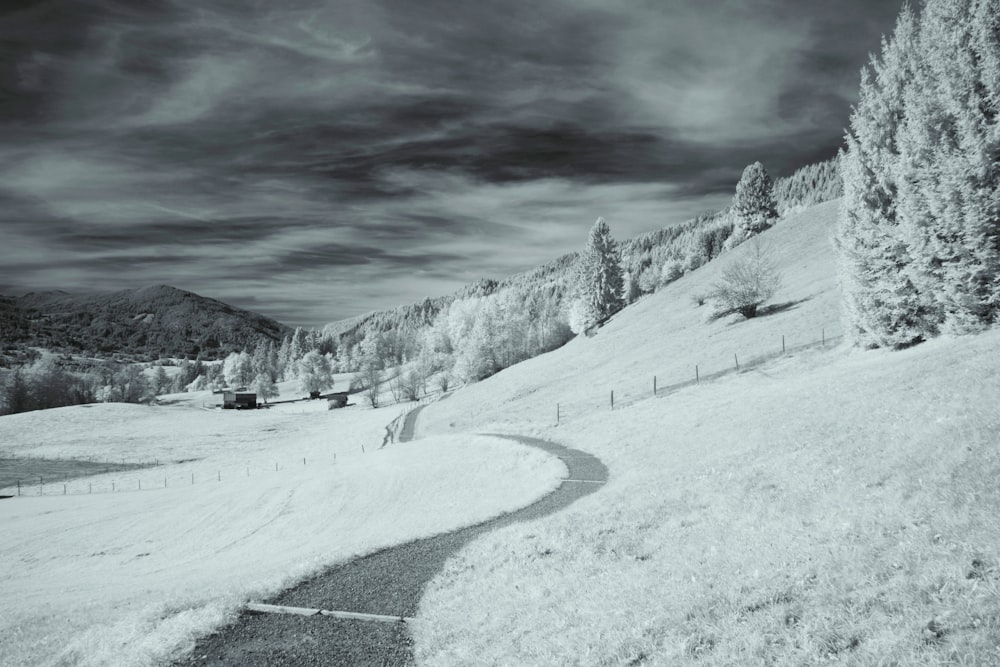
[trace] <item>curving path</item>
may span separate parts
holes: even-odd
[[[478,535],[517,522],[546,516],[599,489],[609,474],[601,461],[590,454],[541,439],[512,435],[490,434],[542,449],[563,460],[570,474],[551,494],[520,510],[460,530],[395,546],[330,568],[269,600],[270,605],[355,612],[411,618],[416,612],[425,586],[442,568],[446,560]],[[192,652],[177,664],[236,665],[402,665],[412,663],[412,646],[405,622],[383,622],[314,616],[243,612],[235,623],[199,641]],[[421,406],[407,414],[400,436],[401,443],[411,439]]]

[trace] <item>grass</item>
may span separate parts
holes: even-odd
[[[414,647],[419,664],[617,665],[1000,664],[1000,403],[1000,330],[962,339],[941,339],[899,352],[812,348],[660,398],[649,398],[652,373],[666,385],[700,362],[703,373],[779,345],[782,333],[795,346],[812,331],[838,331],[840,300],[828,238],[837,203],[811,208],[767,231],[785,280],[773,304],[796,304],[760,318],[708,320],[690,296],[704,292],[721,270],[714,262],[623,311],[596,335],[510,369],[425,409],[417,429],[424,434],[470,429],[518,432],[544,437],[596,454],[610,467],[606,488],[550,518],[501,530],[471,543],[432,584],[420,607]],[[625,409],[609,410],[607,391],[625,385],[645,388]],[[571,407],[561,426],[554,426],[555,402]]]
[[[432,438],[379,449],[385,424],[398,415],[399,408],[327,410],[324,401],[309,401],[256,411],[207,411],[187,406],[93,405],[32,412],[0,418],[0,441],[5,457],[75,457],[160,459],[159,467],[116,471],[67,482],[67,496],[62,495],[62,484],[39,497],[36,486],[22,497],[2,500],[4,541],[0,541],[0,597],[0,665],[159,665],[193,648],[195,639],[231,619],[245,601],[263,599],[330,565],[403,542],[462,527],[526,505],[554,487],[566,468],[542,453],[498,439],[467,435]]]
[[[610,463],[611,481],[606,489],[553,518],[501,531],[476,541],[436,580],[418,615],[417,654],[422,664],[554,664],[810,664],[833,660],[857,664],[997,664],[1000,660],[1000,490],[999,416],[1000,363],[983,364],[1000,343],[1000,332],[973,339],[929,345],[902,355],[816,355],[767,369],[771,376],[745,375],[577,423],[558,432],[558,439],[597,453]]]

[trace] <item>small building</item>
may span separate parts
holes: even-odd
[[[256,409],[257,405],[257,398],[255,392],[245,392],[229,390],[223,391],[223,409]]]
[[[347,404],[348,397],[346,393],[332,393],[325,396],[328,400],[328,409],[344,408]]]

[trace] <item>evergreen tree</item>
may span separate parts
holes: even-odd
[[[777,216],[777,207],[773,191],[773,183],[768,173],[759,161],[746,167],[736,188],[732,206],[737,226],[741,231],[744,240],[763,231],[772,225]]]
[[[910,262],[910,254],[899,228],[896,199],[899,153],[896,137],[904,118],[903,95],[906,85],[913,77],[916,31],[915,19],[908,7],[904,7],[892,38],[883,41],[881,58],[873,57],[868,67],[863,70],[858,104],[851,115],[851,128],[846,137],[848,148],[841,156],[840,165],[844,189],[844,204],[836,237],[848,338],[856,345],[871,347],[908,345],[921,339],[928,327],[928,309],[904,271]]]
[[[920,62],[904,92],[905,118],[899,133],[900,152],[898,206],[907,244],[913,249],[908,275],[931,303],[942,329],[957,333],[975,331],[995,322],[1000,308],[1000,106],[1000,0],[929,0],[921,14],[917,50]]]
[[[32,405],[30,393],[30,387],[24,372],[21,368],[16,368],[9,377],[6,384],[4,400],[0,414],[14,414],[28,411],[32,409]]]
[[[624,283],[620,257],[616,242],[611,236],[609,228],[603,217],[597,220],[591,230],[586,248],[578,260],[576,274],[576,297],[571,312],[571,326],[577,334],[588,328],[605,320],[624,306],[623,291]]]
[[[158,365],[153,377],[152,382],[154,394],[159,395],[167,392],[170,387],[170,381],[163,366],[159,366]]]
[[[892,39],[883,41],[882,54],[863,75],[860,101],[852,116],[847,151],[841,165],[845,191],[844,212],[837,235],[849,331],[856,343],[873,346],[902,346],[946,330],[959,333],[973,331],[996,322],[1000,311],[1000,31],[1000,0],[928,0],[919,19],[905,6]]]
[[[274,372],[270,364],[268,352],[271,344],[269,340],[268,344],[259,343],[250,358],[251,372],[255,382],[260,375],[265,374],[273,380]]]
[[[291,356],[291,336],[285,336],[282,341],[279,349],[277,353],[277,372],[279,380],[287,380],[292,373],[291,364],[295,363]]]

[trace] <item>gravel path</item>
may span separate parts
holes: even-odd
[[[607,468],[593,455],[543,440],[521,436],[496,435],[542,449],[562,459],[569,470],[568,478],[555,491],[525,508],[464,529],[392,547],[331,568],[266,602],[271,604],[408,617],[415,616],[425,584],[439,572],[447,559],[478,535],[515,522],[535,519],[562,509],[579,498],[599,489],[607,477]],[[199,641],[192,653],[175,665],[403,665],[412,664],[412,645],[405,623],[333,619],[329,617],[243,612],[235,623]],[[400,436],[401,443],[412,438],[414,425],[421,406],[407,414]]]

